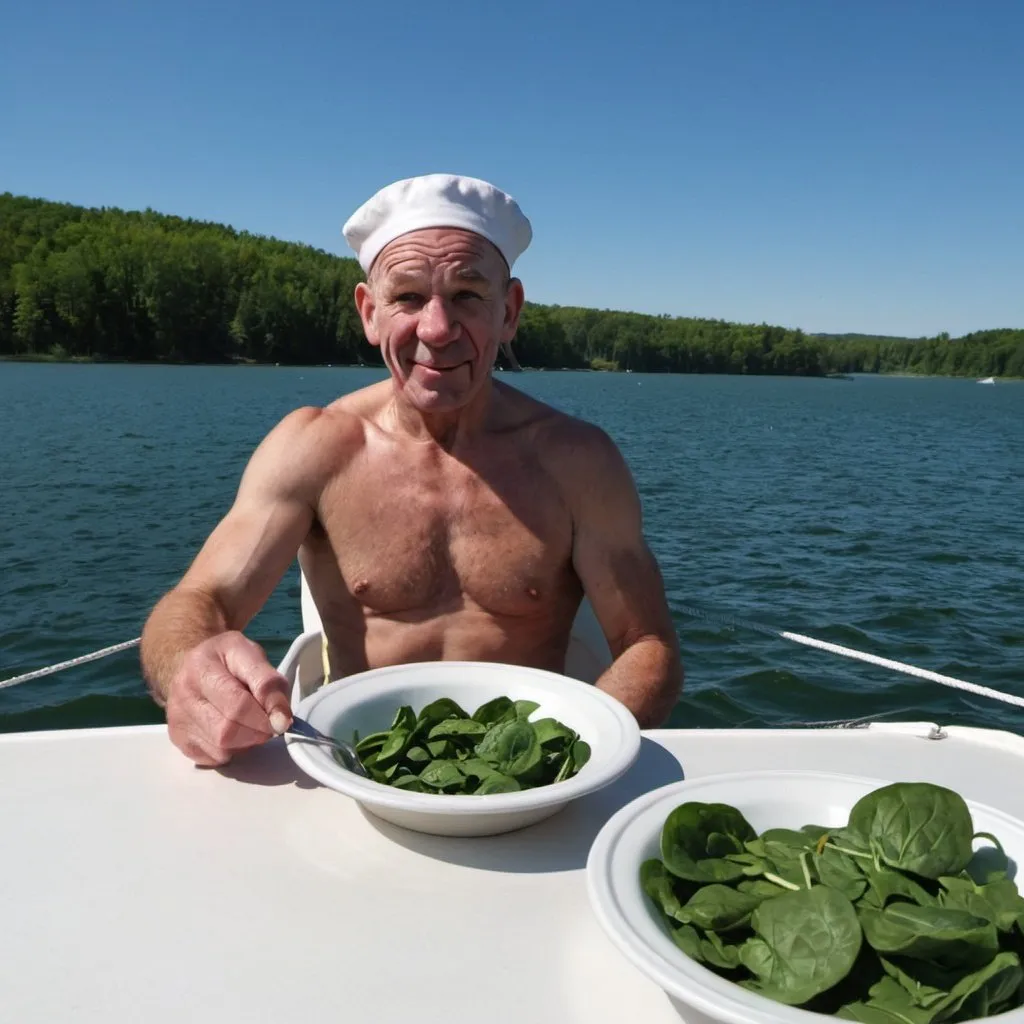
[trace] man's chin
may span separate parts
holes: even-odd
[[[469,404],[475,392],[471,388],[454,386],[454,382],[442,381],[428,383],[410,378],[406,383],[403,389],[404,398],[415,408],[423,412],[435,412],[454,411]]]

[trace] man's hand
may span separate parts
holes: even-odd
[[[173,679],[167,696],[166,715],[171,741],[199,766],[224,765],[238,752],[261,744],[287,728],[292,720],[286,679],[272,667],[261,648],[238,631],[223,633],[202,642],[185,655]]]

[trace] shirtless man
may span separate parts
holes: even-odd
[[[478,179],[431,175],[389,185],[356,212],[344,229],[368,276],[354,294],[368,342],[380,348],[391,379],[347,395],[324,408],[301,408],[285,417],[259,445],[244,472],[234,505],[213,532],[183,578],[155,607],[144,629],[140,658],[152,695],[166,710],[170,738],[193,762],[215,766],[285,730],[291,718],[287,683],[243,631],[298,555],[323,623],[334,676],[397,663],[441,659],[500,661],[562,672],[573,620],[585,593],[592,605],[615,659],[596,684],[622,702],[645,728],[663,723],[679,696],[683,668],[659,570],[643,538],[640,503],[629,471],[615,445],[601,429],[561,413],[492,378],[497,350],[514,337],[525,292],[510,267],[532,238],[529,223],[511,198]]]

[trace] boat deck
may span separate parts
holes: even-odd
[[[309,1021],[520,1024],[524,1021],[692,1023],[609,943],[589,909],[583,870],[591,841],[610,814],[640,793],[685,777],[760,768],[826,770],[894,780],[929,780],[1024,818],[1024,738],[974,728],[939,731],[925,723],[844,730],[687,730],[646,732],[639,761],[619,782],[525,831],[484,839],[445,839],[408,832],[366,817],[354,802],[301,776],[278,740],[221,770],[198,770],[171,747],[162,726],[0,736],[0,812],[5,825],[0,853],[0,1004],[4,1021],[90,1024]]]

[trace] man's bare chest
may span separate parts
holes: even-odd
[[[324,537],[336,559],[344,587],[367,611],[394,616],[445,613],[473,604],[497,615],[532,615],[562,598],[575,585],[571,566],[572,520],[556,486],[529,458],[495,459],[487,476],[463,466],[373,460],[347,473],[325,491],[320,516]]]

